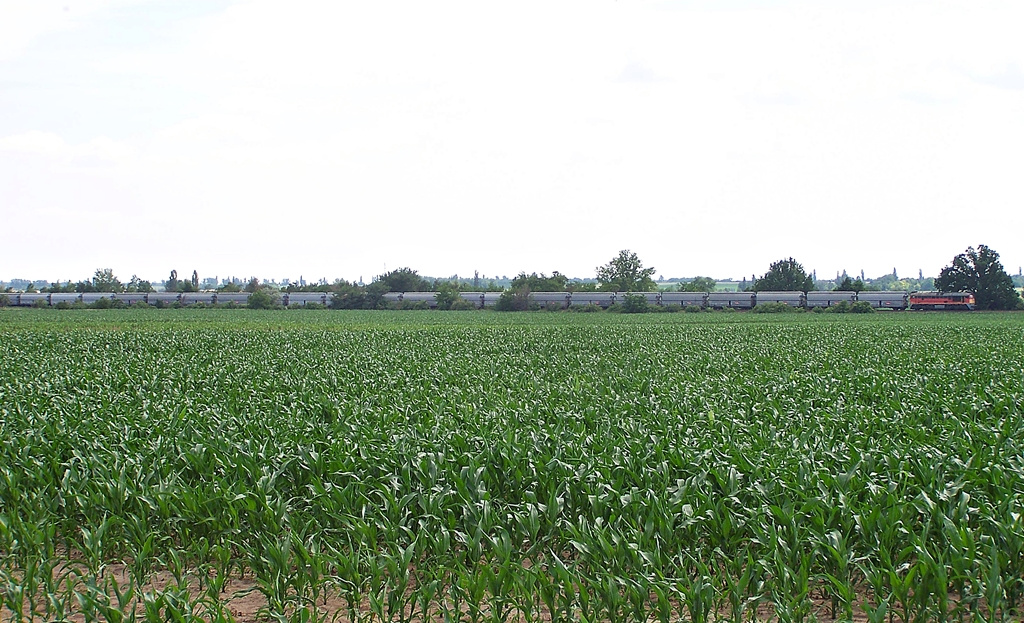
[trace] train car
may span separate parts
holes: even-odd
[[[301,306],[305,306],[311,303],[326,306],[330,304],[330,294],[323,292],[294,292],[292,293],[284,293],[282,296],[282,304],[288,306],[297,304]]]
[[[477,292],[460,292],[460,298],[473,304],[478,309],[484,307],[484,292]]]
[[[81,301],[81,295],[78,293],[54,293],[50,295],[50,305],[57,305],[61,303],[73,304]]]
[[[857,301],[864,301],[869,303],[874,309],[884,309],[903,310],[907,309],[908,303],[908,297],[907,292],[901,291],[862,291],[857,294]]]
[[[761,305],[771,303],[780,303],[795,308],[804,307],[805,301],[805,293],[798,291],[762,291],[756,293],[756,304]]]
[[[911,310],[974,310],[976,302],[974,295],[969,292],[953,292],[949,293],[939,292],[922,291],[909,294],[908,301]]]
[[[749,292],[709,292],[707,296],[707,306],[716,309],[750,309],[754,307],[754,294]]]
[[[625,296],[635,296],[639,295],[645,298],[647,305],[652,306],[660,306],[662,302],[662,293],[657,291],[652,292],[634,292],[622,293],[622,298],[619,302],[625,299]]]
[[[843,303],[851,304],[857,300],[855,291],[812,291],[807,293],[805,299],[807,308],[810,309],[821,307],[828,308]]]
[[[188,293],[183,293],[180,300],[183,306],[188,306],[200,303],[207,305],[213,305],[215,302],[215,293],[211,292],[190,292]]]
[[[483,292],[482,295],[482,303],[484,307],[492,307],[496,305],[500,298],[503,293],[501,292]]]
[[[699,307],[703,308],[707,306],[707,297],[708,293],[704,292],[663,292],[661,295],[661,301],[662,305],[679,305],[683,307]]]
[[[180,294],[173,292],[151,292],[147,294],[146,301],[149,305],[158,306],[167,306],[180,301]]]
[[[12,306],[26,306],[28,307],[42,305],[50,305],[49,293],[26,293],[14,294],[12,293],[7,295]]]
[[[401,303],[405,305],[420,303],[425,303],[431,310],[437,307],[436,292],[391,292],[384,295],[384,299],[392,303]]]
[[[597,305],[606,308],[613,304],[617,301],[616,293],[610,292],[572,292],[569,301],[571,306],[578,306]]]
[[[233,303],[239,306],[243,306],[248,303],[249,293],[245,292],[216,292],[213,299],[217,305],[223,305]]]
[[[570,305],[571,299],[571,294],[567,292],[562,291],[560,292],[533,292],[531,296],[534,302],[541,307],[547,309],[555,308],[560,309],[565,309]]]
[[[81,301],[87,305],[94,304],[101,299],[106,299],[113,300],[117,297],[112,293],[106,292],[102,293],[98,292],[90,292],[81,294]]]
[[[114,299],[129,306],[141,304],[146,304],[146,293],[120,293],[115,295]]]

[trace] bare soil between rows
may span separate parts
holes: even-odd
[[[227,580],[215,604],[204,590],[200,590],[198,578],[193,573],[188,576],[186,588],[193,614],[204,620],[210,620],[216,608],[220,608],[239,623],[258,623],[274,620],[268,608],[268,600],[253,577],[232,577]],[[364,596],[358,606],[358,613],[355,619],[351,616],[351,609],[340,588],[325,586],[322,596],[314,603],[307,602],[306,606],[315,611],[315,620],[336,623],[351,623],[370,621],[388,621],[374,616],[368,596]],[[137,616],[144,621],[143,593],[158,594],[176,585],[176,579],[170,571],[157,571],[152,574],[148,583],[136,592],[134,609]],[[442,605],[435,602],[426,617],[418,610],[409,617],[408,609],[404,620],[414,623],[440,623],[450,621],[454,613],[450,603]],[[768,623],[780,620],[771,601],[767,597],[757,605],[756,611],[752,608],[744,614],[744,620]],[[130,584],[129,567],[121,562],[105,565],[100,578],[108,583],[112,578],[122,589]],[[547,623],[552,620],[551,613],[541,603],[529,617],[513,608],[505,620],[509,623],[525,623],[532,621]],[[830,598],[812,597],[812,606],[808,620],[833,621]],[[77,600],[69,590],[63,595],[68,608],[66,620],[78,623],[85,623],[86,617]],[[859,594],[853,609],[853,622],[868,623],[869,618],[862,605],[868,600],[867,594]],[[677,601],[673,601],[671,621],[690,621],[690,616],[680,613],[686,611]],[[38,614],[34,618],[35,622],[49,620],[42,613],[41,600],[45,596],[39,595],[36,601]],[[904,623],[895,611],[885,616],[886,623]],[[15,621],[15,614],[8,608],[3,608],[2,621]],[[712,621],[730,621],[729,612],[722,609]],[[655,600],[652,594],[648,620],[656,621]],[[471,621],[468,608],[462,607],[460,621]],[[118,604],[113,591],[107,590],[111,604]],[[25,598],[25,620],[30,620],[28,599]],[[485,611],[479,620],[491,622],[490,613]],[[130,616],[131,605],[125,605],[124,614]],[[66,585],[70,588],[84,588],[84,584]],[[286,614],[294,613],[295,605],[286,609]],[[956,599],[951,596],[950,603],[955,605]]]

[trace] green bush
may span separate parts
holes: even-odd
[[[833,306],[831,306],[825,311],[828,313],[835,313],[840,314],[849,313],[851,306],[849,302],[844,300]]]
[[[568,311],[580,313],[591,313],[604,311],[603,310],[600,305],[593,303],[587,303],[589,304],[577,305],[573,305],[568,308]]]
[[[10,304],[10,300],[7,294],[0,294],[0,307],[5,307],[9,305]]]
[[[875,310],[868,301],[860,301],[853,303],[850,307],[850,313],[874,313]]]
[[[464,299],[460,297],[452,301],[448,309],[454,311],[465,311],[477,309],[477,305],[472,301]]]
[[[779,302],[767,302],[769,303],[757,304],[752,311],[756,313],[786,313],[795,312],[796,308],[790,306],[785,303]]]
[[[689,305],[682,310],[687,313],[699,313],[705,310],[701,306],[695,305]]]
[[[276,292],[272,292],[264,288],[260,288],[250,294],[247,305],[251,309],[274,309],[277,305],[277,299]]]
[[[539,305],[535,302],[529,289],[527,288],[519,288],[504,291],[495,305],[495,311],[533,311],[539,309]]]
[[[38,298],[33,301],[32,307],[37,308],[45,308],[49,306],[48,301],[44,298]]]
[[[623,296],[622,313],[632,314],[635,313],[646,313],[650,311],[649,305],[645,296],[641,294],[632,294],[628,293]]]
[[[460,293],[459,284],[454,282],[447,282],[440,284],[435,294],[436,305],[439,310],[450,310],[456,302],[461,300]]]
[[[389,308],[394,310],[421,311],[430,309],[429,303],[426,301],[395,301],[389,305]]]
[[[72,309],[72,303],[63,300],[58,302],[55,306],[56,309],[67,310]]]

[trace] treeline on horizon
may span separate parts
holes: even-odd
[[[386,272],[367,284],[338,279],[331,283],[290,284],[280,287],[252,277],[245,283],[231,282],[210,288],[200,282],[197,270],[193,272],[190,279],[180,279],[174,269],[162,285],[165,292],[191,293],[203,291],[260,293],[258,300],[268,296],[271,306],[276,292],[324,292],[332,295],[332,307],[342,309],[378,309],[388,306],[383,296],[390,292],[436,292],[440,308],[447,309],[456,304],[460,292],[505,292],[514,304],[498,306],[510,309],[523,309],[530,292],[647,292],[659,289],[666,291],[713,292],[719,283],[713,278],[700,276],[677,281],[674,287],[653,281],[654,267],[645,267],[635,253],[624,249],[607,264],[596,267],[596,277],[589,279],[570,278],[555,270],[551,274],[522,272],[506,284],[491,280],[485,283],[477,276],[467,279],[456,276],[444,279],[420,276],[416,270],[405,267]],[[765,275],[736,283],[739,291],[798,291],[833,290],[838,291],[931,290],[971,292],[979,298],[978,307],[985,309],[1014,309],[1022,304],[1016,288],[1024,285],[1021,274],[1016,281],[1006,273],[998,259],[999,254],[982,244],[976,251],[973,247],[955,257],[951,265],[942,269],[939,277],[900,278],[896,272],[872,279],[852,278],[844,272],[834,280],[819,280],[792,257],[773,262]],[[67,293],[145,293],[158,291],[154,284],[135,275],[125,284],[108,268],[97,269],[90,280],[58,282],[37,289],[33,283],[28,283],[23,292]]]
[[[54,282],[44,285],[25,280],[15,280],[4,288],[6,292],[76,293],[144,293],[161,291],[184,293],[212,291],[223,292],[253,292],[259,289],[273,288],[283,292],[332,292],[348,286],[373,289],[373,285],[387,286],[387,292],[436,292],[451,283],[457,284],[460,291],[497,292],[525,287],[533,292],[585,292],[610,291],[595,278],[572,278],[554,270],[551,274],[521,272],[513,278],[469,278],[456,275],[442,278],[419,275],[415,269],[404,267],[377,276],[368,284],[338,279],[330,283],[322,281],[300,285],[295,283],[278,284],[252,277],[245,281],[231,281],[213,286],[193,280],[170,279],[156,283],[134,276],[124,283],[109,269],[97,269],[92,279],[76,281]],[[908,291],[933,289],[934,277],[902,278],[895,272],[874,278],[859,277],[852,279],[844,272],[833,279],[814,279],[812,290],[865,290],[870,291],[901,290]],[[656,288],[665,291],[705,292],[714,291],[723,283],[728,290],[734,285],[738,291],[755,291],[755,279],[719,280],[709,277],[697,276],[690,278],[672,278],[655,282]]]

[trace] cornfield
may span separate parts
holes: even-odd
[[[233,621],[247,618],[233,605],[244,596],[259,598],[258,618],[281,622],[732,621],[1019,621],[1024,588],[1024,317],[881,314],[869,317],[704,315],[619,316],[558,314],[265,312],[7,310],[0,313],[0,593],[5,621]]]

